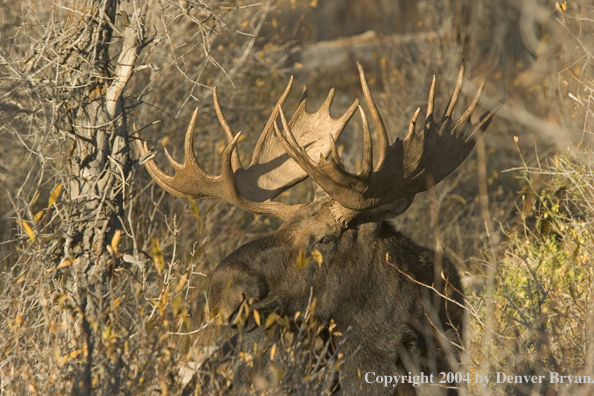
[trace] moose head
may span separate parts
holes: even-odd
[[[221,176],[209,175],[196,159],[193,149],[193,135],[197,112],[193,115],[185,136],[185,163],[179,164],[165,151],[176,175],[167,175],[151,159],[145,163],[149,173],[162,188],[179,197],[217,198],[254,213],[272,215],[285,221],[275,233],[242,245],[218,265],[211,277],[208,298],[213,313],[224,323],[233,323],[244,304],[264,315],[274,312],[290,315],[306,310],[312,297],[316,300],[315,318],[322,323],[334,321],[337,329],[352,332],[343,352],[352,355],[342,366],[341,388],[348,394],[393,394],[396,390],[367,383],[364,374],[385,375],[412,372],[437,373],[451,370],[453,361],[458,361],[462,343],[464,303],[459,275],[453,263],[420,246],[398,232],[385,220],[401,214],[410,206],[415,195],[438,183],[460,165],[472,150],[476,138],[485,131],[501,102],[483,114],[475,124],[470,119],[478,106],[484,84],[480,85],[475,98],[459,118],[455,119],[453,113],[462,88],[464,68],[462,63],[454,90],[443,117],[434,115],[435,76],[432,81],[424,124],[417,126],[420,108],[412,116],[406,137],[390,144],[386,128],[368,86],[362,67],[358,65],[362,92],[377,131],[378,159],[374,165],[372,137],[367,119],[357,99],[339,119],[332,118],[329,112],[334,94],[333,89],[316,113],[306,112],[307,90],[293,115],[288,122],[282,108],[292,86],[292,78],[273,110],[257,143],[249,166],[244,167],[236,150],[239,134],[234,135],[221,110],[215,88],[213,95],[215,112],[229,142],[223,153]],[[344,169],[335,142],[357,109],[361,115],[364,145],[361,170],[355,174]],[[273,200],[281,193],[309,176],[325,193],[312,202],[293,206]],[[405,383],[397,387],[399,394],[415,394],[415,387]],[[138,142],[140,154],[148,154],[147,144]],[[303,267],[295,264],[303,257],[309,259]]]

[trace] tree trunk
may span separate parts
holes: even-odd
[[[84,52],[92,58],[88,74],[95,76],[95,81],[88,85],[86,95],[76,98],[77,103],[72,103],[71,125],[73,136],[67,168],[69,182],[67,196],[72,221],[65,224],[65,232],[68,236],[65,246],[65,258],[74,260],[74,271],[77,294],[82,298],[86,293],[86,288],[99,279],[91,281],[88,276],[96,276],[107,269],[111,254],[107,249],[117,231],[122,229],[121,219],[123,214],[131,162],[127,133],[128,128],[122,93],[132,73],[134,65],[142,45],[143,33],[137,26],[143,26],[144,15],[133,14],[134,21],[124,28],[122,46],[114,74],[109,73],[109,55],[113,32],[112,28],[119,2],[114,0],[105,0],[99,4],[89,0],[85,6],[93,10],[94,17],[87,24],[88,28],[81,41],[89,48]],[[84,69],[87,59],[76,59],[75,70]],[[82,83],[79,75],[77,83]]]
[[[118,394],[120,386],[117,373],[121,361],[112,362],[101,354],[94,357],[94,349],[99,347],[97,334],[91,326],[98,326],[102,329],[115,322],[112,310],[107,310],[116,298],[111,291],[113,272],[119,260],[116,254],[118,230],[123,230],[123,216],[130,189],[129,180],[131,165],[127,119],[122,93],[133,72],[133,68],[143,44],[143,31],[145,12],[137,9],[129,18],[129,23],[123,27],[123,37],[114,41],[115,14],[126,15],[118,0],[104,0],[100,2],[86,0],[84,9],[89,17],[80,20],[80,24],[85,24],[82,35],[78,38],[78,51],[66,57],[67,68],[76,84],[85,88],[69,100],[70,114],[68,127],[73,133],[66,170],[68,183],[64,200],[65,209],[69,212],[62,224],[65,239],[63,260],[72,262],[67,285],[82,314],[72,334],[81,341],[87,351],[81,376],[84,380],[74,385],[75,393],[90,394],[93,388],[92,366],[99,369],[94,373],[103,379],[99,388],[106,394]],[[122,43],[117,62],[113,70],[110,57],[116,52],[112,49],[113,43]]]

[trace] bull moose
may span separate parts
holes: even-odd
[[[163,172],[151,158],[145,164],[152,178],[165,190],[178,197],[217,198],[254,213],[272,215],[285,221],[275,233],[243,245],[218,264],[210,280],[208,299],[211,310],[223,323],[233,323],[244,304],[264,315],[275,312],[291,316],[306,310],[312,297],[316,300],[315,319],[321,323],[333,323],[339,331],[350,331],[351,336],[342,345],[344,356],[351,356],[341,365],[340,392],[346,395],[417,394],[419,388],[406,381],[393,388],[375,384],[377,376],[422,373],[429,376],[453,371],[460,358],[464,328],[464,300],[458,271],[450,261],[419,245],[397,231],[387,220],[405,212],[417,194],[438,183],[460,165],[472,150],[476,138],[485,131],[502,101],[483,114],[475,124],[470,120],[477,107],[484,87],[484,81],[470,105],[458,119],[452,115],[462,89],[464,66],[462,61],[456,86],[442,118],[434,115],[435,76],[431,84],[425,120],[421,127],[417,126],[420,108],[414,113],[405,138],[390,144],[387,131],[367,83],[362,67],[358,65],[362,92],[377,131],[378,158],[374,165],[372,137],[367,119],[357,99],[339,119],[331,117],[329,111],[334,95],[333,89],[316,113],[306,111],[307,89],[289,122],[282,108],[292,86],[292,78],[273,110],[257,143],[249,167],[242,166],[236,147],[240,133],[234,135],[221,110],[215,87],[213,94],[215,112],[229,142],[223,153],[221,176],[209,175],[196,159],[193,149],[193,135],[197,111],[193,115],[185,136],[185,163],[179,164],[165,151],[176,175],[171,176]],[[361,170],[356,175],[344,169],[335,142],[357,109],[361,116],[364,142]],[[322,191],[312,203],[290,205],[275,200],[281,193],[309,176]],[[454,383],[438,392],[457,395]],[[303,256],[312,258],[306,266],[297,266],[296,262]],[[147,144],[138,142],[140,154],[148,154]]]

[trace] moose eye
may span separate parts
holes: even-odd
[[[324,244],[328,244],[334,241],[334,240],[335,239],[330,236],[324,236],[319,242],[319,243]]]

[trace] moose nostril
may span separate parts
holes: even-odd
[[[212,309],[209,311],[210,315],[210,319],[215,321],[218,325],[229,325],[235,320],[246,298],[244,293],[237,291],[227,294],[225,298],[220,299],[218,298],[211,299],[208,305],[212,304]]]
[[[246,303],[246,301],[245,294],[241,293],[241,298],[239,302],[236,306],[234,310],[227,317],[227,323],[230,324],[235,324],[240,316],[242,308],[243,308]]]

